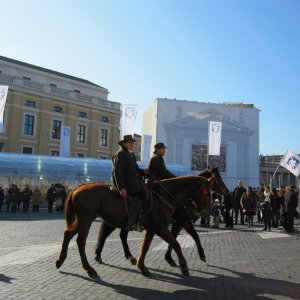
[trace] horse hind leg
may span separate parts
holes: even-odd
[[[77,229],[76,229],[72,231],[68,230],[65,230],[64,235],[62,246],[62,248],[58,259],[56,262],[56,267],[57,269],[61,267],[61,266],[64,262],[67,257],[68,248],[70,241],[77,233]]]
[[[101,254],[103,250],[105,242],[107,238],[116,228],[111,226],[103,221],[102,221],[98,236],[98,238],[95,250],[95,260],[100,264],[103,262],[101,256]]]
[[[80,227],[78,227],[78,232],[77,243],[81,259],[83,268],[85,269],[90,277],[97,277],[98,275],[95,269],[91,267],[87,259],[85,250],[86,242],[86,241],[91,224],[91,222],[85,221],[86,222],[81,222]]]
[[[128,230],[122,229],[121,228],[120,235],[120,236],[124,252],[126,259],[130,260],[129,261],[132,265],[136,265],[137,261],[135,257],[131,254],[128,244],[127,240],[128,236]]]

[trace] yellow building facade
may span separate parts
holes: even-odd
[[[63,125],[70,127],[70,157],[88,157],[108,159],[117,151],[120,134],[121,103],[107,100],[109,92],[104,88],[86,80],[8,58],[0,56],[0,85],[8,85],[9,89],[4,114],[4,122],[3,133],[0,133],[0,152],[25,153],[39,155],[60,156],[60,130]]]

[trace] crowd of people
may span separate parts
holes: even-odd
[[[227,228],[234,228],[234,225],[248,225],[248,227],[253,227],[254,218],[258,223],[263,222],[263,231],[269,231],[273,228],[282,228],[285,232],[290,233],[294,232],[294,224],[295,218],[299,220],[299,212],[296,207],[299,207],[299,194],[295,186],[290,186],[286,187],[282,186],[278,189],[274,188],[271,190],[269,186],[265,186],[262,182],[258,188],[253,188],[249,186],[246,189],[243,185],[243,181],[239,180],[237,186],[231,194],[230,196],[221,196],[213,193],[212,207],[213,227],[219,228],[219,221],[222,220]],[[209,222],[205,219],[201,221],[201,225],[205,227],[210,226]]]
[[[32,212],[39,212],[43,197],[41,190],[37,187],[31,188],[27,183],[24,188],[25,189],[20,190],[16,184],[11,184],[8,189],[6,193],[5,193],[3,188],[0,185],[0,212],[4,211],[13,213],[20,212],[28,213],[30,206],[32,206]],[[46,201],[48,208],[48,212],[52,214],[54,203],[57,212],[64,212],[64,204],[67,197],[67,193],[64,186],[56,187],[53,183],[47,191],[46,197]]]

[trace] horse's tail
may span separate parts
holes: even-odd
[[[74,191],[76,190],[74,190],[70,192],[66,200],[65,207],[65,212],[66,226],[66,230],[71,231],[72,231],[76,230],[78,223],[77,216],[75,211],[74,202]]]

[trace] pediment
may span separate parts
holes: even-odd
[[[187,128],[191,129],[196,128],[204,128],[208,127],[208,122],[213,121],[222,122],[222,130],[227,131],[235,131],[242,132],[248,135],[252,135],[253,131],[248,128],[241,123],[236,121],[213,108],[209,108],[200,112],[189,112],[185,117],[181,118],[169,123],[165,123],[164,126],[167,128]]]

